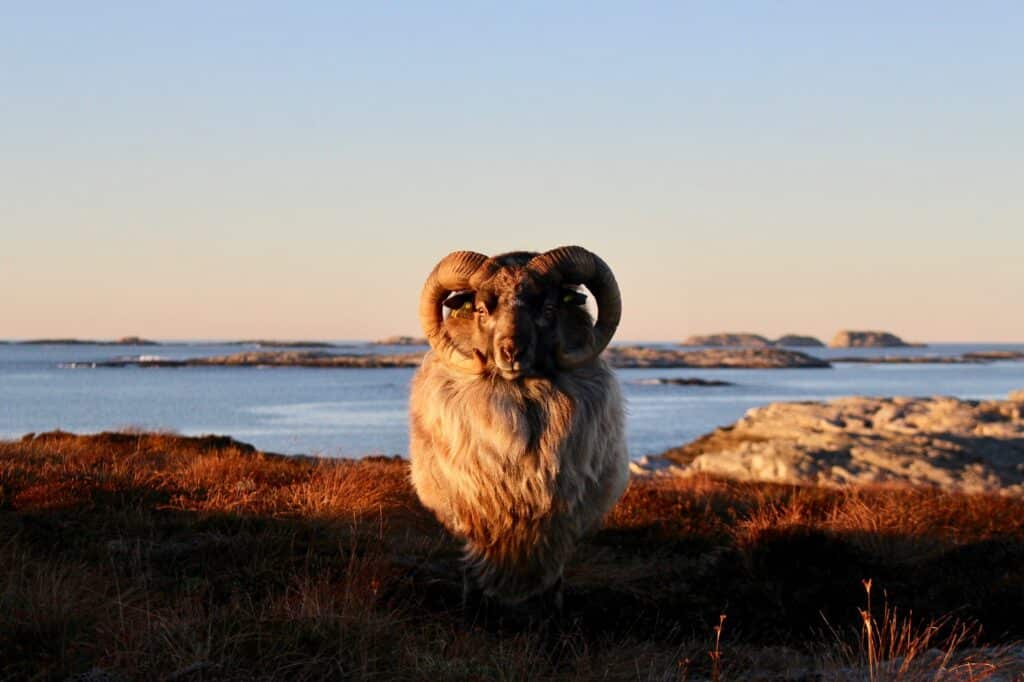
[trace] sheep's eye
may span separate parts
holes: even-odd
[[[474,294],[471,292],[467,292],[454,295],[444,301],[443,305],[452,310],[458,310],[466,307],[468,305],[471,309],[473,305]]]
[[[451,310],[450,317],[462,318],[472,316],[474,307],[474,294],[471,292],[461,294],[457,294],[444,301],[443,305]]]
[[[586,304],[586,296],[580,292],[568,290],[563,290],[561,298],[561,303],[564,305],[571,305],[580,306]]]

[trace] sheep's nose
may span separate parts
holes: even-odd
[[[522,356],[522,351],[513,339],[508,338],[498,341],[498,351],[503,362],[510,368],[516,370],[520,370],[520,359]]]

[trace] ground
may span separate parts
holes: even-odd
[[[167,434],[121,433],[85,437],[54,433],[0,444],[0,679],[290,679],[694,679],[930,679],[943,664],[950,679],[1020,679],[1024,617],[1024,499],[899,488],[832,489],[735,482],[705,477],[637,477],[601,531],[583,543],[566,571],[566,607],[559,621],[529,625],[462,610],[459,547],[419,504],[408,482],[407,464],[398,458],[344,461],[274,456],[222,437],[185,438]]]

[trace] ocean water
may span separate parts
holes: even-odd
[[[265,450],[289,454],[303,453],[355,458],[368,454],[407,454],[407,397],[413,369],[337,369],[208,367],[171,368],[86,368],[79,365],[121,357],[159,356],[173,359],[226,354],[254,348],[214,342],[147,346],[51,345],[0,344],[0,438],[16,438],[26,433],[60,429],[79,433],[128,428],[171,430],[186,435],[225,434]],[[946,395],[969,399],[1002,398],[1011,390],[1024,389],[1024,362],[1007,361],[981,365],[894,365],[838,364],[832,369],[772,370],[706,369],[630,369],[617,371],[628,403],[628,438],[632,457],[657,454],[738,419],[750,408],[775,401],[823,399],[847,395],[908,396]],[[824,358],[858,355],[953,355],[972,350],[1024,350],[1024,344],[938,344],[922,349],[800,349]],[[653,379],[674,377],[726,380],[734,384],[723,388],[653,384]],[[425,349],[339,342],[345,346],[328,350],[347,353],[400,352]]]

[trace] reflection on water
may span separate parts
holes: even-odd
[[[407,447],[406,408],[411,369],[346,369],[197,367],[170,369],[61,369],[60,364],[146,354],[182,358],[238,352],[239,346],[193,344],[157,347],[47,346],[0,345],[0,436],[7,437],[58,428],[80,432],[129,427],[172,429],[188,435],[214,433],[230,435],[267,451],[353,456],[370,453],[405,454]],[[883,365],[841,364],[830,370],[620,370],[628,406],[628,436],[633,457],[657,453],[736,420],[751,407],[782,400],[814,400],[849,395],[949,395],[973,399],[1004,397],[1009,391],[1024,388],[1024,362],[1004,362],[985,365]],[[984,349],[1024,350],[1024,346],[988,345],[940,345],[925,349],[903,349],[902,353],[949,355]],[[732,382],[732,386],[708,387],[650,383],[651,378],[689,377]],[[810,350],[819,356],[893,354],[892,349]],[[411,349],[363,346],[359,352],[405,352]]]

